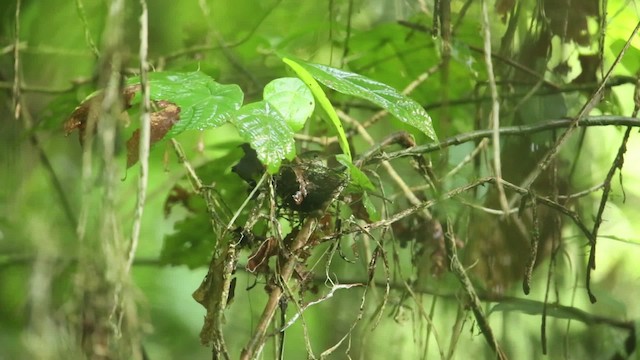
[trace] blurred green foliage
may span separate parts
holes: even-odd
[[[110,0],[44,1],[21,1],[19,35],[15,33],[16,1],[0,3],[0,209],[0,359],[73,358],[78,348],[72,308],[78,303],[76,223],[81,206],[82,149],[75,137],[64,138],[63,123],[84,98],[97,89],[101,70],[98,56],[109,33],[106,23]],[[480,2],[451,3],[453,36],[448,65],[443,69],[443,39],[432,34],[433,3],[391,1],[316,2],[287,0],[230,2],[149,0],[149,59],[154,70],[210,74],[217,84],[237,84],[245,95],[245,103],[260,101],[264,86],[274,79],[291,75],[276,54],[284,53],[365,76],[401,91],[425,74],[426,80],[416,86],[409,96],[428,111],[439,139],[487,127],[490,108],[483,45]],[[632,134],[623,171],[624,190],[615,178],[598,240],[597,267],[591,282],[600,302],[591,305],[583,289],[587,250],[585,238],[570,225],[556,231],[563,244],[553,252],[550,242],[541,252],[532,280],[532,293],[523,301],[519,263],[528,245],[509,235],[496,217],[484,214],[477,206],[499,209],[492,189],[484,189],[438,205],[433,215],[452,219],[463,247],[458,250],[485,302],[490,322],[505,352],[513,359],[542,358],[540,324],[544,301],[548,302],[546,333],[550,358],[610,358],[622,349],[629,333],[623,325],[639,320],[637,273],[640,187],[639,142]],[[314,273],[306,291],[292,295],[303,302],[318,300],[331,289],[326,277],[345,283],[366,283],[371,274],[375,285],[368,289],[361,319],[348,339],[330,356],[374,359],[446,357],[493,358],[461,296],[457,282],[443,264],[440,249],[424,245],[434,232],[419,217],[410,217],[394,225],[390,233],[373,237],[347,236],[318,246],[307,261]],[[561,9],[545,15],[538,6],[552,2],[528,0],[510,10],[508,1],[490,2],[493,60],[501,98],[501,125],[524,125],[576,114],[602,78],[602,70],[578,55],[602,55],[606,72],[639,20],[637,12],[627,11],[636,1],[609,0],[603,48],[599,49],[598,20],[589,7],[598,1],[579,2],[570,12],[587,20],[588,44],[577,44],[577,28],[569,26],[563,36],[555,25],[569,16]],[[151,151],[148,197],[142,222],[141,238],[132,272],[143,345],[150,359],[211,358],[210,349],[200,345],[199,334],[205,311],[190,295],[203,280],[215,240],[202,199],[191,192],[191,185],[169,147],[161,143]],[[224,125],[214,131],[186,131],[176,136],[205,185],[214,187],[232,215],[246,199],[251,187],[230,170],[242,157],[242,136],[232,126]],[[621,129],[602,126],[574,136],[560,154],[555,185],[542,179],[535,192],[548,196],[585,190],[602,182],[620,145]],[[311,349],[316,357],[345,337],[358,317],[364,288],[355,286],[307,309],[299,320],[285,332],[285,358],[305,358]],[[265,304],[265,277],[243,271],[251,251],[241,252],[234,299],[225,314],[224,332],[233,358],[243,349]],[[449,177],[444,175],[466,159],[476,144],[466,143],[428,156],[443,192],[492,173],[489,150]],[[542,134],[503,141],[503,177],[517,184],[558,134]],[[371,219],[386,218],[411,206],[382,166],[370,166],[365,172],[377,188],[366,193],[361,203]],[[637,35],[614,74],[634,80],[606,89],[605,100],[592,114],[631,115],[640,44]],[[135,207],[137,166],[125,171],[125,128],[117,132],[119,177],[115,199],[118,230],[129,235]],[[138,75],[139,3],[127,1],[124,18],[126,76]],[[327,90],[333,105],[362,121],[380,109],[368,102]],[[435,198],[411,162],[400,159],[393,166],[420,200]],[[569,204],[591,228],[601,194],[598,190]],[[394,131],[413,128],[393,119],[384,119],[368,128],[376,143]],[[14,44],[20,47],[21,120],[14,119]],[[351,226],[359,210],[357,202],[326,221],[325,235],[337,226]],[[310,136],[333,136],[316,111],[301,133]],[[316,144],[304,144],[298,139],[296,151],[319,150],[330,157],[339,151]],[[350,140],[356,158],[372,146],[357,135]],[[370,274],[369,263],[378,243],[387,251]],[[181,200],[167,205],[167,197],[179,187],[190,193]],[[284,214],[281,226],[286,235],[297,222],[291,214]],[[274,358],[276,342],[269,338],[263,358]],[[292,318],[298,309],[290,298],[285,318]],[[418,145],[430,142],[434,137],[415,133]],[[246,221],[250,209],[244,209],[237,223]],[[266,234],[267,220],[256,224]],[[385,291],[387,278],[392,285],[388,296]],[[526,66],[535,76],[512,64]],[[93,226],[89,237],[100,236]],[[381,263],[390,263],[389,275]],[[346,133],[356,132],[347,124]]]

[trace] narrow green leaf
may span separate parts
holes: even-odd
[[[242,106],[244,94],[238,85],[226,85],[215,82],[212,78],[198,71],[189,73],[171,72],[155,72],[149,73],[150,97],[153,101],[165,100],[173,103],[180,107],[180,119],[164,137],[171,138],[186,130],[203,130],[222,125],[231,120],[231,114]],[[126,84],[131,85],[140,83],[140,77],[129,78]],[[136,94],[132,102],[140,102],[140,95]]]
[[[306,62],[298,60],[296,65],[304,70],[314,78],[328,87],[342,93],[354,96],[370,101],[388,111],[399,120],[418,129],[434,141],[437,141],[437,137],[433,128],[432,120],[423,107],[412,99],[400,93],[395,89],[387,85],[357,74],[323,65]]]
[[[293,133],[278,110],[268,102],[261,101],[243,106],[231,119],[231,123],[235,125],[239,133],[251,146],[256,152],[259,160],[266,166],[268,171],[273,174],[277,172],[283,159],[293,159],[296,154]]]
[[[371,190],[376,190],[373,184],[368,177],[345,156],[345,154],[336,155],[336,160],[343,165],[345,165],[349,171],[351,183],[352,183],[364,189]]]
[[[330,122],[337,132],[340,146],[343,152],[347,157],[350,163],[352,162],[352,158],[349,146],[344,129],[335,110],[323,90],[313,77],[305,68],[295,61],[287,58],[281,59],[292,69],[309,88],[329,117]]]
[[[280,112],[291,129],[296,132],[302,129],[305,123],[313,112],[315,105],[314,97],[309,88],[300,79],[291,77],[287,78],[278,78],[268,83],[263,90],[263,98],[274,106]]]

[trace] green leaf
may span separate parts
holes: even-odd
[[[349,72],[323,65],[306,62],[298,60],[296,64],[324,85],[341,93],[361,98],[370,101],[388,111],[399,120],[416,128],[422,132],[434,141],[437,141],[437,137],[433,128],[432,120],[422,106],[407,96],[403,95],[393,88],[385,84],[373,80],[358,74]]]
[[[632,45],[627,50],[624,57],[619,62],[632,74],[636,74],[640,68],[640,61],[637,59],[640,59],[640,49]],[[610,50],[615,54],[619,54],[622,50],[626,44],[626,40],[619,39],[612,42],[610,46]]]
[[[263,96],[264,100],[270,103],[280,112],[291,129],[296,132],[302,129],[306,121],[312,115],[315,105],[314,98],[309,88],[299,78],[279,78],[272,81],[266,85],[263,91]]]
[[[225,85],[215,82],[212,78],[199,71],[190,73],[170,72],[149,72],[150,98],[154,101],[165,100],[173,103],[180,107],[180,119],[164,137],[171,138],[186,130],[203,130],[222,125],[231,120],[231,115],[242,106],[244,94],[238,85]],[[126,84],[131,85],[140,83],[140,77],[129,78]],[[140,102],[140,97],[139,93],[134,97],[133,102]]]
[[[234,124],[243,139],[250,143],[251,147],[257,152],[258,159],[266,166],[268,171],[273,174],[277,172],[284,158],[291,160],[295,157],[295,145],[293,137],[293,133],[278,110],[268,102],[261,101],[244,106],[238,111],[234,115],[231,119],[231,123]]]
[[[352,158],[348,141],[347,140],[345,131],[335,110],[323,90],[313,77],[302,65],[295,61],[287,58],[281,59],[304,81],[327,114],[331,124],[336,130],[338,137],[340,146],[343,152],[348,158],[350,163],[352,162]]]
[[[345,154],[340,154],[335,156],[337,161],[342,164],[346,166],[350,174],[350,179],[352,183],[364,189],[375,191],[375,187],[368,177],[345,156]]]
[[[362,200],[363,206],[369,216],[369,219],[374,222],[381,220],[381,218],[380,214],[371,200],[367,192],[363,192],[362,196]]]

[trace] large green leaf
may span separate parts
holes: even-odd
[[[173,137],[186,130],[203,130],[221,125],[231,120],[231,114],[241,107],[244,95],[239,86],[219,84],[202,72],[197,71],[192,73],[169,72],[149,72],[150,98],[155,101],[164,100],[175,104],[180,107],[180,119],[165,136],[165,138]],[[129,78],[126,84],[131,85],[140,83],[140,77]],[[140,95],[136,94],[132,102],[139,101]]]
[[[278,170],[283,159],[285,158],[290,160],[294,158],[296,154],[293,133],[278,110],[268,102],[261,101],[243,106],[230,120],[235,126],[240,134],[251,146],[256,151],[258,158],[267,168],[270,173],[276,173]]]
[[[320,86],[313,77],[302,65],[295,61],[287,58],[281,59],[304,81],[327,114],[329,118],[329,122],[333,126],[337,133],[341,149],[351,163],[352,157],[344,129],[333,106]]]
[[[430,117],[420,104],[408,97],[400,93],[395,89],[387,85],[357,74],[323,65],[296,60],[297,64],[302,67],[317,80],[326,86],[339,92],[361,98],[370,101],[388,111],[398,119],[418,129],[434,141],[437,141],[437,137],[433,128],[432,121]]]
[[[264,100],[272,104],[282,115],[287,123],[294,132],[301,130],[307,120],[313,112],[315,104],[313,95],[309,88],[299,78],[278,78],[268,83],[263,90],[263,96]]]

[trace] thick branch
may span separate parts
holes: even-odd
[[[273,318],[281,298],[284,292],[283,288],[279,286],[275,286],[272,290],[264,310],[253,335],[247,345],[243,350],[241,356],[241,360],[248,360],[253,358],[261,347],[262,347],[267,329]],[[299,232],[295,238],[289,249],[290,253],[280,273],[280,280],[283,284],[289,281],[293,273],[298,260],[297,253],[306,243],[315,229],[317,222],[316,217],[311,217],[306,219]]]

